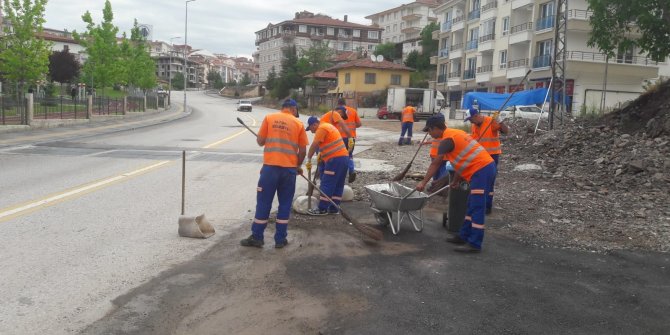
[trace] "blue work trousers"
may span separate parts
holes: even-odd
[[[401,138],[405,137],[406,132],[407,133],[407,137],[411,138],[412,136],[413,126],[413,122],[402,122],[401,134],[400,136]]]
[[[343,138],[344,143],[347,148],[349,151],[349,158],[348,167],[349,173],[351,173],[355,172],[355,168],[353,158],[353,147],[350,151],[348,146],[349,138]],[[355,142],[355,137],[354,139],[354,144]],[[355,149],[355,144],[354,147]]]
[[[252,227],[252,234],[256,240],[263,240],[263,234],[267,224],[275,194],[277,194],[279,204],[276,222],[276,230],[274,238],[276,243],[280,243],[286,240],[287,234],[287,229],[295,188],[297,172],[296,168],[291,168],[268,165],[263,165],[261,170],[257,188],[257,200],[255,218]]]
[[[499,154],[492,154],[491,157],[493,158],[496,168],[496,174],[494,175],[492,184],[489,192],[487,198],[486,208],[488,209],[492,209],[493,203],[494,192],[496,177],[497,177],[497,173],[499,158]]]
[[[440,166],[438,170],[433,177],[433,181],[435,181],[441,178],[447,174],[447,166],[446,168],[447,161],[443,161]]]
[[[472,246],[481,250],[484,236],[485,212],[487,195],[492,186],[496,172],[495,162],[490,163],[473,174],[470,181],[470,192],[467,203],[467,211],[465,219],[460,231],[460,237]]]
[[[321,180],[320,187],[324,194],[332,199],[335,203],[339,205],[341,201],[347,173],[349,156],[341,156],[332,158],[325,162],[323,173],[321,176]],[[320,200],[318,208],[321,210],[327,210],[333,212],[338,210],[322,195],[320,195]]]

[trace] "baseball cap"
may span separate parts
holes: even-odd
[[[287,99],[283,102],[282,107],[297,107],[297,102],[295,100],[291,99]]]
[[[435,127],[439,125],[444,125],[445,121],[445,120],[443,116],[441,117],[437,115],[431,115],[426,121],[425,127],[423,129],[424,133],[425,132],[429,131],[429,128]]]
[[[307,122],[308,126],[307,124],[306,130],[309,130],[310,126],[318,122],[320,122],[318,117],[314,116],[310,116]]]
[[[338,101],[338,105],[345,105],[346,103],[345,99],[341,98],[339,98]]]
[[[463,122],[470,121],[472,117],[480,113],[479,112],[477,109],[471,107],[466,113],[466,117]]]

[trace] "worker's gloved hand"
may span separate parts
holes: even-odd
[[[323,161],[322,160],[320,152],[317,156],[317,164],[319,164]]]
[[[311,160],[309,161],[307,161],[305,165],[305,166],[307,170],[311,170],[312,168],[312,164]]]
[[[350,137],[348,140],[348,150],[351,151],[353,150],[355,143],[355,141],[353,137]]]
[[[497,111],[492,116],[493,119],[498,123],[500,123],[504,121],[504,117],[501,113]]]
[[[426,183],[423,181],[422,181],[418,183],[416,187],[415,187],[417,191],[422,192],[425,188],[426,187]]]
[[[297,174],[299,175],[303,175],[303,169],[301,167],[297,167]]]

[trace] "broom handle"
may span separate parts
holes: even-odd
[[[185,154],[185,150],[183,150],[182,153],[182,187],[181,192],[182,190],[181,209],[181,215],[183,216],[185,212],[185,160],[186,162]]]

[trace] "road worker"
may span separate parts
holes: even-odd
[[[401,134],[397,145],[411,145],[412,131],[413,131],[414,115],[416,113],[416,109],[409,102],[406,107],[402,110],[401,121]],[[407,132],[407,137],[404,136]]]
[[[343,107],[346,109],[345,114],[346,112],[345,124],[346,124],[351,136],[347,138],[343,138],[346,144],[349,151],[349,156],[350,158],[348,166],[348,182],[353,183],[356,178],[355,166],[353,158],[353,153],[357,136],[357,132],[356,129],[362,126],[361,120],[355,108],[346,105],[345,99],[338,99],[338,107]],[[343,132],[340,133],[344,136]]]
[[[275,248],[283,248],[288,244],[287,237],[287,230],[292,203],[295,191],[296,177],[298,173],[302,174],[301,166],[305,157],[308,141],[304,125],[297,117],[297,103],[292,99],[288,99],[283,102],[281,111],[267,115],[264,119],[258,133],[257,142],[259,146],[264,146],[263,164],[258,182],[256,211],[251,229],[252,235],[240,241],[242,246],[256,247],[261,248],[264,244],[264,231],[267,225],[275,193],[277,194],[279,205],[276,219]]]
[[[453,250],[461,252],[481,252],[484,233],[486,195],[491,188],[496,171],[495,163],[483,147],[468,134],[461,130],[447,128],[445,122],[438,117],[432,116],[426,121],[424,129],[432,138],[442,138],[438,148],[437,157],[433,159],[422,181],[417,184],[416,188],[419,192],[424,190],[428,182],[438,170],[443,160],[442,156],[446,157],[454,168],[454,177],[450,184],[452,188],[457,188],[462,180],[470,182],[470,193],[468,197],[466,217],[458,235],[449,236],[446,241],[460,245]]]
[[[343,142],[339,131],[331,124],[325,122],[321,122],[317,117],[311,116],[308,120],[307,130],[315,134],[311,145],[307,153],[307,160],[306,167],[311,170],[311,158],[318,150],[324,165],[320,183],[320,187],[324,194],[339,205],[341,201],[348,167],[349,154]],[[314,208],[308,209],[308,214],[313,215],[339,214],[338,209],[331,204],[321,193],[318,208]]]
[[[466,115],[465,121],[471,121],[471,136],[481,144],[491,156],[498,170],[499,157],[502,152],[499,133],[508,134],[510,128],[503,122],[504,120],[500,114],[494,114],[496,118],[483,115],[476,108],[470,108]],[[495,177],[491,189],[487,195],[486,214],[490,214],[492,210],[495,181]]]
[[[336,127],[339,132],[344,143],[346,148],[349,150],[349,148],[353,149],[354,143],[352,133],[346,123],[346,121],[348,118],[346,108],[342,106],[338,106],[333,110],[324,114],[319,121],[322,123],[328,123]],[[323,161],[321,160],[318,164],[318,169],[320,172],[319,177],[323,176]],[[346,165],[349,166],[349,163]]]

